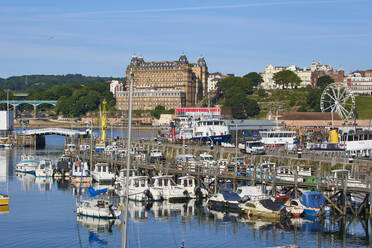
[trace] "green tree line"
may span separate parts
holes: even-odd
[[[85,84],[103,83],[109,80],[114,79],[125,81],[120,78],[104,77],[100,77],[86,76],[79,74],[68,74],[66,75],[32,75],[14,76],[6,78],[0,78],[0,88],[4,89],[8,89],[18,91],[41,90],[48,89],[56,85],[70,85],[75,84],[77,85],[82,84],[87,85]]]

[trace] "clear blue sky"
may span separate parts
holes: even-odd
[[[372,68],[372,0],[248,0],[244,1],[230,0],[169,0],[159,1],[87,0],[83,1],[71,0],[56,1],[46,0],[0,0],[0,77],[29,74],[56,74],[79,73],[87,75],[114,76],[123,76],[132,55],[142,55],[146,61],[176,60],[183,51],[191,62],[201,55],[205,56],[210,72],[218,71],[240,75],[253,71],[264,71],[266,64],[309,66],[313,59],[337,67],[343,67],[346,71]]]

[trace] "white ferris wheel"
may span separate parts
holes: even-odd
[[[353,94],[348,87],[342,84],[338,83],[332,83],[327,86],[323,91],[321,97],[320,103],[320,107],[322,112],[337,112],[343,120],[350,120],[354,118],[355,98]]]

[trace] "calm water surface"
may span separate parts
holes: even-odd
[[[231,215],[206,210],[204,206],[191,201],[183,204],[157,203],[150,205],[130,202],[128,231],[129,237],[129,247],[179,247],[184,240],[185,247],[270,247],[296,244],[300,247],[369,247],[370,241],[368,230],[370,223],[365,223],[355,218],[350,224],[350,219],[333,222],[329,220],[314,222],[303,220],[297,220],[287,223],[274,223],[257,220],[246,220],[232,214]],[[0,247],[121,247],[121,228],[120,221],[110,221],[84,217],[77,217],[75,210],[76,198],[76,191],[68,182],[49,179],[39,179],[29,175],[19,175],[14,172],[15,165],[20,159],[23,150],[15,150],[9,151],[1,150],[0,155],[0,192],[7,191],[11,198],[9,210],[3,208],[0,217]],[[50,136],[47,140],[47,149],[34,152],[38,158],[51,158],[57,159],[62,153],[64,141],[64,137]]]

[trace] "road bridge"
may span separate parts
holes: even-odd
[[[34,118],[38,117],[37,116],[37,106],[41,105],[42,104],[47,104],[51,105],[56,106],[57,102],[58,101],[52,100],[13,100],[5,101],[7,100],[2,100],[1,99],[0,104],[8,104],[12,106],[13,106],[13,110],[14,118],[16,117],[16,107],[22,104],[29,104],[34,106]]]
[[[42,128],[40,129],[33,129],[23,130],[22,133],[25,136],[35,136],[36,138],[36,147],[39,148],[45,147],[45,136],[48,135],[58,135],[70,137],[74,137],[74,138],[82,136],[85,137],[91,134],[91,130],[89,129],[83,130],[85,131],[76,130],[61,128]]]

